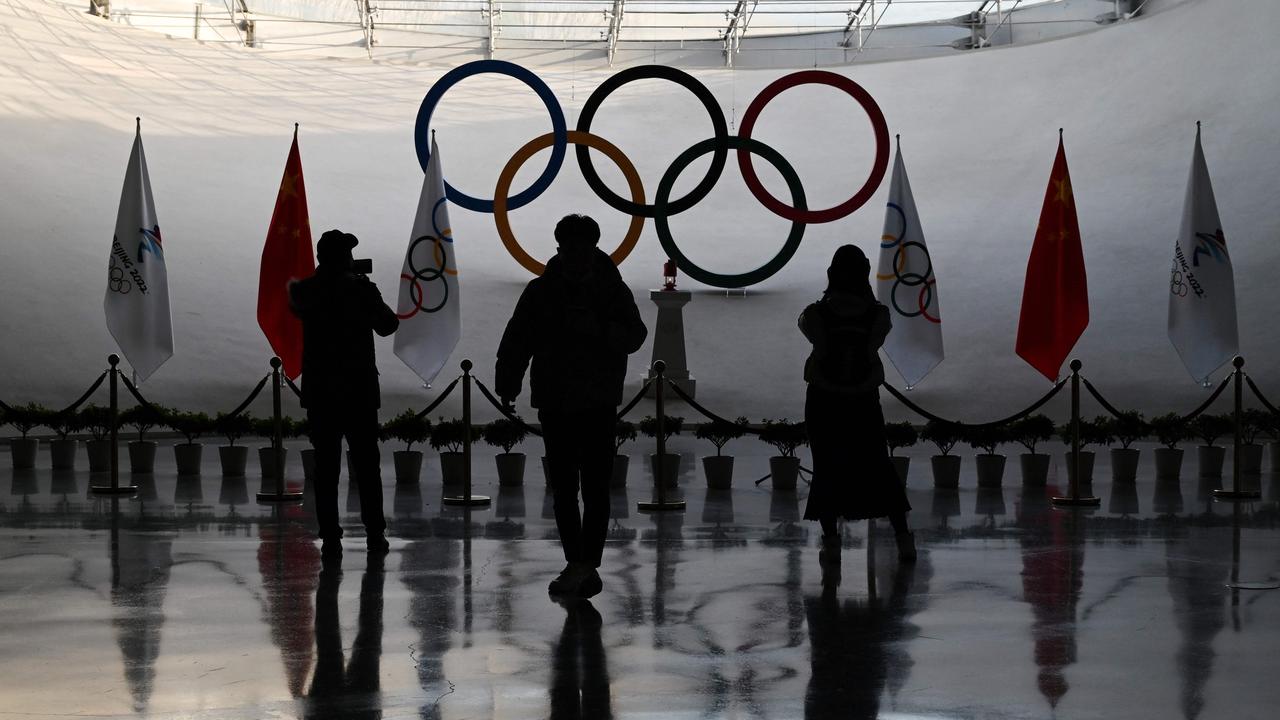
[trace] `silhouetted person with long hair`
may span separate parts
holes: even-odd
[[[799,319],[800,330],[814,346],[803,371],[807,386],[805,419],[813,461],[813,477],[804,518],[821,522],[823,533],[820,561],[825,565],[838,566],[840,545],[838,518],[853,520],[888,516],[895,532],[901,561],[910,562],[916,558],[913,534],[907,529],[906,514],[910,509],[903,484],[889,460],[878,388],[885,378],[878,351],[892,327],[887,307],[877,302],[869,284],[870,264],[863,252],[852,244],[837,248],[827,272],[829,284],[821,299],[805,308]]]
[[[596,247],[601,232],[595,221],[583,215],[568,215],[556,225],[557,254],[547,264],[545,272],[527,285],[505,330],[497,354],[496,391],[509,407],[520,394],[523,377],[530,364],[530,400],[541,422],[554,499],[555,516],[567,565],[549,587],[551,594],[593,596],[603,588],[598,572],[609,522],[609,478],[613,465],[616,407],[621,404],[628,355],[638,350],[648,334],[632,295],[611,259]],[[576,499],[581,486],[582,512]]]
[[[291,309],[302,320],[304,341],[301,405],[307,409],[310,435],[315,452],[315,476],[316,513],[324,556],[340,555],[342,531],[337,508],[342,438],[347,440],[353,474],[358,484],[362,519],[370,551],[387,550],[378,446],[380,396],[373,333],[386,337],[397,329],[399,321],[368,277],[353,270],[352,250],[358,243],[356,236],[333,229],[323,234],[317,244],[318,268],[313,276],[290,284]]]

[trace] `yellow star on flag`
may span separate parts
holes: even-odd
[[[282,180],[280,191],[281,196],[288,196],[297,197],[296,184],[298,179],[298,175],[293,175],[285,174]]]
[[[1065,177],[1063,179],[1053,181],[1057,189],[1056,199],[1060,202],[1065,205],[1069,204],[1072,196],[1070,182],[1069,178]]]

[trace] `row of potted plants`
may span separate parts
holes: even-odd
[[[939,452],[930,459],[936,487],[957,487],[962,459],[952,451],[962,442],[979,451],[975,459],[979,487],[1002,485],[1006,456],[996,452],[1003,445],[1019,443],[1027,450],[1019,458],[1024,484],[1044,484],[1050,462],[1050,455],[1037,452],[1038,445],[1057,436],[1070,445],[1070,426],[1056,426],[1048,416],[1034,415],[1004,426],[972,427],[930,421],[919,431],[910,423],[888,423],[886,432],[892,463],[905,482],[910,459],[896,453],[922,440],[933,443]],[[1080,421],[1081,475],[1086,482],[1092,479],[1093,446],[1110,447],[1112,473],[1116,481],[1133,481],[1141,453],[1131,444],[1152,435],[1163,445],[1154,452],[1158,478],[1178,478],[1184,452],[1177,445],[1188,438],[1199,438],[1198,467],[1200,475],[1220,475],[1226,450],[1217,442],[1235,431],[1232,415],[1202,415],[1189,423],[1170,413],[1148,421],[1137,411]],[[179,433],[186,441],[173,446],[179,474],[198,474],[202,455],[201,436],[216,434],[227,440],[219,449],[223,475],[244,475],[249,449],[235,444],[244,436],[271,438],[274,433],[273,420],[247,415],[210,415],[155,407],[134,406],[118,413],[118,427],[131,427],[138,437],[127,445],[132,472],[152,472],[157,444],[145,438],[158,425]],[[2,419],[22,435],[12,440],[14,468],[34,467],[39,441],[28,436],[37,426],[52,429],[57,437],[49,443],[53,468],[73,468],[79,442],[70,435],[86,431],[92,438],[87,444],[91,472],[109,469],[110,410],[92,404],[75,413],[58,413],[30,404],[12,408]],[[418,482],[423,456],[412,446],[426,443],[439,452],[445,484],[462,483],[465,427],[461,419],[430,421],[408,410],[383,424],[381,438],[405,443],[404,449],[393,453],[398,482]],[[796,450],[808,443],[803,423],[766,419],[758,430],[761,440],[777,450],[769,464],[775,489],[794,489],[801,465]],[[472,429],[471,442],[482,441],[502,451],[495,457],[500,485],[522,484],[526,457],[513,451],[528,435],[522,423],[501,419]],[[729,488],[732,482],[733,457],[724,453],[725,445],[750,431],[749,421],[743,416],[733,421],[715,421],[697,425],[694,436],[711,443],[716,453],[701,460],[709,488]],[[1257,410],[1246,410],[1242,418],[1242,471],[1255,474],[1261,470],[1261,435],[1280,438],[1280,417]],[[625,484],[630,459],[621,449],[641,433],[654,438],[659,430],[656,418],[646,417],[637,424],[618,420],[615,436],[614,485]],[[681,457],[667,452],[663,474],[670,486],[676,483]],[[284,417],[281,427],[285,438],[306,435],[306,422]],[[274,452],[258,448],[263,477],[276,477]],[[666,440],[683,432],[683,417],[666,416],[663,429]],[[1280,469],[1280,443],[1272,442],[1272,465]],[[306,449],[301,456],[308,477],[314,463]],[[656,476],[658,457],[649,457]],[[1073,472],[1069,450],[1065,467]]]

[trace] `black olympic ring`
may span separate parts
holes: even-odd
[[[439,311],[447,303],[449,294],[449,285],[445,277],[447,257],[440,239],[432,235],[424,235],[412,240],[405,261],[413,275],[406,277],[402,274],[402,279],[409,279],[409,296],[415,307],[409,314],[399,315],[400,319],[407,319],[420,312],[433,313]],[[432,256],[436,256],[436,249],[440,250],[436,268],[418,269],[413,260],[415,252],[420,244],[427,241],[432,242]],[[425,295],[417,281],[431,282],[436,280],[442,280],[443,292],[440,300],[435,306],[427,307],[422,306]],[[415,288],[417,288],[417,296],[415,299]]]
[[[908,312],[899,305],[897,297],[897,287],[904,285],[913,287],[904,283],[895,283],[890,293],[891,302],[895,310],[904,317],[912,318],[923,315],[930,321],[937,321],[927,314],[927,308],[933,303],[933,287],[937,281],[931,280],[922,280],[916,285],[922,285],[917,300],[919,309],[914,312]],[[917,275],[912,272],[907,275]]]
[[[915,241],[901,242],[894,254],[893,261],[894,274],[896,279],[896,284],[900,283],[909,287],[917,286],[926,282],[933,274],[930,254],[922,242]],[[912,246],[919,247],[928,263],[928,269],[923,273],[910,272],[906,273],[899,272],[898,268],[905,265],[905,261],[901,261],[907,248]]]
[[[696,187],[685,196],[670,203],[668,214],[675,215],[689,209],[707,196],[717,183],[727,161],[728,149],[723,140],[729,136],[727,124],[719,104],[707,86],[686,72],[673,67],[658,65],[643,65],[624,70],[610,77],[593,92],[582,107],[576,129],[580,132],[588,132],[595,115],[606,98],[623,85],[640,79],[660,79],[672,82],[690,91],[702,104],[710,117],[716,142],[711,163],[706,174]],[[575,149],[581,172],[588,185],[599,198],[616,210],[636,216],[654,218],[657,211],[657,204],[638,204],[615,193],[605,184],[594,167],[588,145],[578,145]]]

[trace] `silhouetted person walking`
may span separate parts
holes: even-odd
[[[541,276],[530,281],[519,300],[498,348],[495,390],[509,406],[520,393],[523,377],[530,364],[530,401],[541,421],[554,498],[555,515],[567,566],[549,586],[551,594],[593,596],[603,587],[598,573],[609,521],[608,481],[612,470],[617,407],[621,402],[628,355],[638,350],[648,334],[632,295],[610,258],[596,247],[601,230],[593,219],[578,214],[563,217],[554,229],[558,249]],[[577,497],[580,486],[583,506],[580,514]]]
[[[358,243],[356,236],[333,229],[323,234],[317,244],[318,268],[313,276],[290,285],[291,307],[302,321],[304,342],[301,402],[308,412],[311,441],[315,450],[315,476],[316,512],[323,555],[340,555],[342,531],[338,515],[338,486],[342,438],[347,440],[353,474],[359,488],[362,518],[370,551],[386,551],[378,440],[380,396],[372,333],[387,337],[397,329],[399,321],[368,277],[353,270],[352,250]]]
[[[814,347],[803,369],[807,386],[805,420],[815,467],[804,518],[820,521],[823,533],[820,561],[825,565],[838,565],[840,548],[838,518],[863,519],[888,516],[896,535],[900,561],[915,561],[914,537],[907,527],[906,514],[910,509],[903,484],[889,460],[878,388],[885,378],[878,352],[892,326],[887,308],[876,301],[869,282],[870,264],[863,252],[852,244],[837,248],[827,272],[829,284],[821,299],[805,308],[799,319],[799,328]]]

